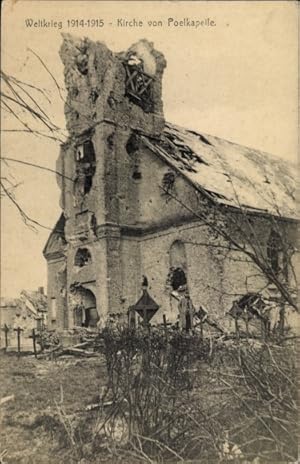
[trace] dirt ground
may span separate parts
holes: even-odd
[[[58,464],[72,461],[65,455],[66,451],[57,441],[57,435],[51,433],[51,422],[45,429],[42,418],[49,417],[57,411],[57,405],[63,405],[64,411],[68,414],[84,410],[85,406],[96,401],[101,387],[106,383],[106,369],[103,357],[82,359],[76,358],[50,360],[37,360],[32,356],[21,356],[19,360],[15,354],[6,354],[0,353],[0,399],[7,396],[14,395],[14,399],[0,406],[0,464]]]

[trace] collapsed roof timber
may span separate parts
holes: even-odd
[[[264,212],[288,218],[297,218],[297,213],[295,200],[296,190],[296,181],[295,177],[296,167],[270,154],[236,144],[217,137],[198,133],[166,122],[165,130],[158,140],[142,137],[143,142],[154,152],[192,182],[195,187],[201,188],[220,204]]]

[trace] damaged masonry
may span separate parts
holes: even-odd
[[[94,327],[105,324],[110,314],[118,314],[127,321],[128,311],[140,301],[142,276],[147,276],[147,297],[153,306],[151,323],[175,323],[179,318],[179,307],[183,307],[181,292],[196,312],[202,308],[223,326],[232,322],[228,313],[236,301],[244,295],[260,292],[263,287],[270,295],[274,294],[274,278],[285,279],[292,288],[295,282],[284,261],[282,244],[276,238],[276,234],[294,244],[297,224],[294,193],[296,188],[293,167],[267,154],[208,135],[202,134],[167,123],[163,120],[162,79],[167,60],[145,39],[133,45],[127,52],[113,53],[102,43],[65,35],[60,52],[68,95],[64,110],[70,139],[61,147],[56,170],[65,174],[57,178],[61,193],[60,202],[62,213],[43,251],[48,264],[48,292],[49,308],[55,307],[55,317],[49,317],[53,328],[63,331],[78,326]],[[269,260],[273,281],[268,282],[249,260],[242,259],[241,252],[223,242],[226,234],[243,247],[242,229],[248,239],[252,234],[257,240],[260,252]],[[204,218],[215,221],[213,229]],[[192,319],[182,324],[192,326]],[[221,229],[221,238],[214,232]],[[139,319],[138,311],[131,318]]]

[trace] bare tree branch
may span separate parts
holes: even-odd
[[[52,230],[53,228],[44,225],[33,219],[29,217],[18,203],[14,197],[14,196],[11,191],[8,190],[4,185],[3,181],[1,179],[1,187],[5,193],[6,195],[15,206],[19,212],[21,216],[22,219],[26,225],[34,231],[37,232],[36,226],[49,230]]]
[[[72,182],[74,182],[75,181],[71,178],[67,176],[66,176],[58,171],[54,170],[50,168],[32,163],[21,160],[16,159],[7,157],[2,157],[1,159],[0,157],[0,161],[8,161],[18,163],[40,169],[48,171],[56,174]]]

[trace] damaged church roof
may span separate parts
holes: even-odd
[[[295,199],[296,193],[296,182],[295,175],[297,171],[296,166],[267,153],[243,146],[212,136],[195,132],[166,122],[164,131],[159,139],[150,139],[144,136],[142,138],[145,144],[150,149],[192,182],[194,186],[206,192],[212,199],[218,203],[240,208],[258,211],[288,218],[298,218]]]

